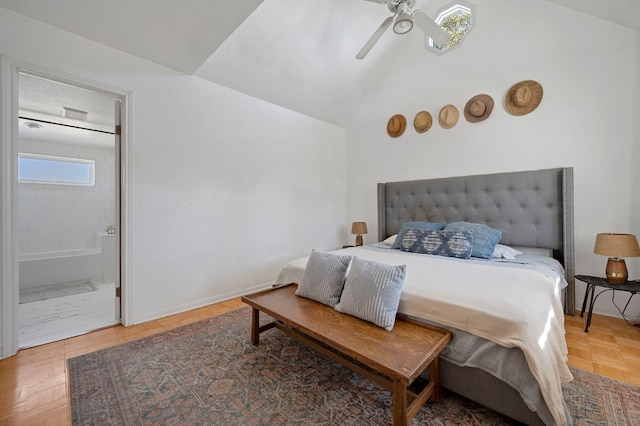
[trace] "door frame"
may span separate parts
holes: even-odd
[[[132,264],[130,255],[132,246],[131,232],[133,196],[132,191],[132,92],[58,71],[45,68],[38,65],[0,55],[0,169],[0,254],[0,359],[6,358],[17,353],[19,345],[19,326],[17,318],[19,298],[19,266],[18,259],[19,249],[18,238],[17,195],[18,191],[17,168],[18,142],[18,73],[23,72],[103,93],[121,99],[120,175],[120,248],[121,321],[124,326],[132,325],[133,292],[131,288]]]

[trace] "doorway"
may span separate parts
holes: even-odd
[[[18,74],[18,170],[17,195],[19,304],[17,313],[19,349],[63,339],[120,323],[120,179],[121,173],[119,125],[121,97],[87,87],[21,70]]]

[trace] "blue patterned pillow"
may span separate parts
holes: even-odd
[[[446,225],[444,230],[449,231],[471,231],[473,234],[473,248],[471,256],[488,259],[492,256],[496,244],[500,241],[503,230],[495,229],[483,224],[464,222],[454,222]]]
[[[379,263],[354,256],[348,274],[340,301],[334,308],[340,312],[352,315],[373,323],[389,331],[393,330],[406,270],[406,265],[392,265]]]
[[[406,232],[401,244],[401,250],[403,251],[426,254],[437,255],[467,259],[471,257],[473,246],[474,235],[468,231],[438,231],[414,229],[410,229]]]
[[[400,249],[401,243],[405,234],[407,230],[412,228],[415,229],[440,230],[444,229],[445,225],[441,223],[421,222],[408,222],[403,224],[399,232],[398,233],[394,243],[392,246],[393,249]]]
[[[304,297],[311,299],[332,307],[335,307],[339,301],[342,293],[345,281],[345,277],[351,260],[351,256],[330,254],[313,250],[308,261],[295,294]]]

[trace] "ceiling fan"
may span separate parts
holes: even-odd
[[[438,45],[442,46],[446,44],[450,37],[448,33],[420,9],[412,10],[417,0],[367,0],[375,3],[386,4],[393,15],[385,19],[378,29],[374,33],[355,57],[362,60],[393,22],[393,31],[398,34],[404,34],[410,31],[413,27],[414,23],[428,36],[432,38]]]

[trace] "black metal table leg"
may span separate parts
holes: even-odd
[[[591,290],[593,292],[595,286],[591,285],[592,284],[587,283],[584,297],[582,306],[580,318],[581,316],[582,318],[586,307],[587,300],[589,295],[589,291]]]
[[[585,332],[588,332],[592,316],[592,312],[594,304],[595,298],[594,300],[595,287],[594,285],[594,287],[591,291],[590,301],[589,308],[586,325]]]

